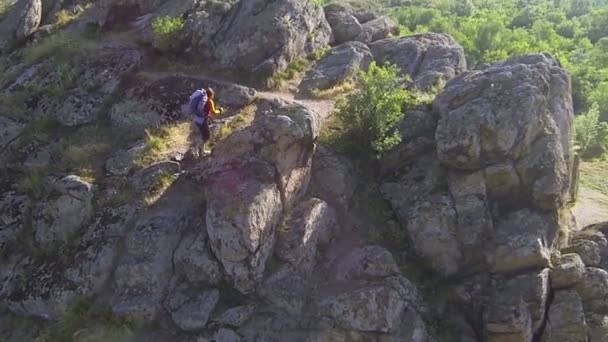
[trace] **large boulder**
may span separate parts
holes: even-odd
[[[571,144],[570,140],[573,114],[570,92],[570,77],[564,69],[560,68],[554,59],[541,55],[511,60],[480,71],[468,72],[448,83],[444,92],[438,96],[433,106],[440,115],[436,136],[438,157],[446,166],[462,170],[477,170],[512,162],[524,186],[533,198],[536,205],[542,208],[551,209],[563,203],[570,187]],[[517,186],[510,191],[519,193],[519,198],[526,197]]]
[[[3,286],[6,293],[6,303],[9,309],[15,314],[53,320],[62,317],[79,298],[91,298],[104,290],[114,269],[114,263],[120,248],[120,243],[134,214],[133,208],[128,206],[115,209],[104,209],[95,216],[93,223],[83,230],[79,243],[69,249],[64,249],[62,254],[49,256],[42,260],[37,261],[31,258],[22,258],[13,268],[13,279]]]
[[[551,272],[551,284],[554,289],[560,289],[573,287],[575,285],[582,279],[585,272],[585,265],[578,254],[570,253],[572,254],[564,254],[559,257]]]
[[[326,18],[332,30],[335,45],[336,44],[341,44],[345,42],[354,40],[362,33],[363,28],[359,20],[355,16],[351,8],[338,4],[329,4],[324,9]]]
[[[355,75],[360,70],[366,71],[373,58],[369,49],[366,45],[358,42],[348,42],[341,45],[334,47],[325,57],[318,61],[314,67],[307,73],[299,87],[300,92],[310,95],[316,90],[324,90],[329,89],[347,80]]]
[[[520,271],[532,268],[543,268],[549,265],[551,257],[551,245],[547,245],[546,241],[553,241],[558,229],[559,225],[552,217],[534,212],[528,209],[525,209],[512,213],[499,222],[496,228],[496,235],[497,245],[495,251],[493,251],[493,267],[494,271],[503,273]]]
[[[581,298],[586,313],[589,311],[602,313],[606,311],[608,307],[605,301],[606,296],[608,296],[608,272],[602,269],[591,267],[587,267],[581,281],[577,284],[575,288]]]
[[[9,9],[9,13],[4,17],[0,17],[0,53],[12,50],[15,46],[24,42],[28,36],[35,32],[41,22],[42,16],[42,0],[19,0]]]
[[[156,319],[162,308],[162,300],[173,273],[173,260],[174,252],[178,246],[184,232],[190,229],[194,229],[201,225],[200,209],[194,201],[178,208],[174,207],[169,207],[141,218],[135,223],[133,228],[126,236],[124,242],[124,251],[117,260],[112,285],[113,294],[110,302],[112,310],[115,315],[144,322],[148,322]]]
[[[410,307],[408,302],[400,293],[403,289],[395,288],[388,286],[377,285],[358,288],[322,299],[319,303],[319,310],[324,316],[328,316],[334,318],[338,325],[346,329],[367,332],[390,333],[395,333],[399,327],[401,321],[404,317],[405,312],[414,309]]]
[[[197,231],[188,233],[182,240],[174,255],[174,262],[176,273],[184,276],[191,284],[196,286],[209,285],[218,285],[223,278],[221,266],[213,254],[210,248],[206,229],[197,229]]]
[[[461,247],[456,235],[457,219],[457,215],[452,203],[448,196],[434,196],[425,200],[421,200],[414,205],[407,220],[408,224],[407,228],[410,236],[414,243],[415,250],[421,255],[429,259],[434,270],[444,276],[452,276],[458,272],[463,257]]]
[[[212,312],[220,298],[220,294],[218,290],[212,290],[195,293],[189,293],[178,288],[171,291],[166,304],[167,309],[171,312],[171,316],[175,324],[182,330],[188,332],[194,332],[203,330],[206,326]]]
[[[311,193],[315,196],[329,203],[333,206],[339,207],[348,208],[356,186],[356,179],[354,175],[354,169],[349,160],[333,152],[329,149],[323,146],[319,146],[316,151],[312,162],[311,189]]]
[[[283,207],[281,192],[276,182],[275,168],[269,163],[260,159],[250,158],[237,164],[219,168],[205,181],[205,191],[208,199],[206,217],[206,222],[210,246],[218,260],[222,265],[225,273],[233,283],[236,288],[242,292],[248,293],[254,290],[256,285],[262,278],[266,263],[271,254],[275,239],[276,228],[282,215]]]
[[[73,238],[75,233],[85,224],[91,219],[93,211],[93,189],[92,185],[84,181],[77,176],[65,176],[55,184],[55,193],[44,202],[38,204],[33,210],[34,215],[33,220],[34,236],[34,240],[40,248],[47,251],[51,251]]]
[[[252,292],[261,280],[267,260],[271,255],[276,236],[276,228],[284,212],[307,192],[311,170],[312,157],[315,148],[314,140],[318,133],[317,114],[298,104],[279,101],[261,101],[258,105],[258,111],[251,125],[235,132],[215,147],[210,158],[197,167],[192,174],[204,184],[207,201],[206,219],[211,248],[236,288],[244,293]]]
[[[329,43],[331,34],[329,25],[326,20],[322,8],[312,1],[284,0],[269,2],[265,0],[253,0],[249,1],[241,1],[238,6],[234,6],[225,16],[223,24],[213,37],[211,42],[200,47],[212,51],[215,58],[221,65],[239,72],[247,73],[252,80],[259,84],[268,85],[271,77],[283,70],[296,58],[308,55],[321,48],[325,47]]]
[[[380,64],[388,62],[400,68],[401,72],[411,77],[416,87],[427,89],[446,82],[460,74],[466,70],[466,61],[463,48],[450,36],[445,34],[428,33],[406,37],[382,39],[369,45],[376,61]]]
[[[381,17],[377,18],[363,24],[361,33],[354,40],[360,41],[364,43],[369,43],[394,36],[398,36],[400,32],[399,25],[393,21],[390,17],[386,16]]]
[[[581,240],[576,242],[572,245],[566,247],[562,249],[562,253],[575,253],[579,255],[581,259],[585,266],[594,267],[599,267],[601,259],[600,251],[600,247],[596,242],[588,240]]]
[[[542,337],[542,341],[560,341],[583,342],[588,341],[588,330],[584,312],[580,297],[575,290],[568,290],[566,291],[559,291],[555,293],[553,301],[548,313],[548,322],[547,327],[543,333]],[[597,341],[593,339],[590,341]]]
[[[312,272],[317,260],[317,254],[318,244],[322,244],[327,245],[332,234],[332,231],[336,223],[336,216],[334,210],[323,201],[313,198],[296,206],[285,224],[287,232],[281,233],[277,241],[275,252],[279,259],[291,265],[303,274],[310,275]]]

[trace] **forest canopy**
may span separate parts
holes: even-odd
[[[453,36],[465,49],[469,68],[475,68],[484,63],[489,63],[506,59],[512,56],[540,52],[551,52],[572,75],[574,108],[577,113],[585,113],[596,105],[601,121],[608,121],[608,0],[379,0],[351,0],[352,5],[374,7],[387,13],[400,24],[402,35],[429,32],[447,33]]]

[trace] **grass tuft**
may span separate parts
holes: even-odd
[[[189,138],[192,131],[191,122],[185,122],[161,127],[153,131],[147,130],[145,131],[146,137],[146,148],[138,157],[135,164],[142,168],[164,159],[176,148],[189,145]]]
[[[312,92],[313,97],[320,99],[334,99],[339,96],[343,96],[352,92],[356,89],[356,85],[354,81],[350,80],[347,80],[331,88],[323,90],[314,89]]]

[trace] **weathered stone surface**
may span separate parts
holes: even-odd
[[[285,0],[269,3],[264,0],[253,0],[245,2],[241,1],[238,6],[233,7],[223,20],[225,22],[215,34],[211,42],[200,47],[206,50],[211,50],[216,60],[222,65],[250,76],[255,82],[267,85],[270,78],[278,72],[283,70],[296,58],[308,55],[318,49],[325,47],[329,42],[331,34],[330,27],[324,17],[322,8],[313,2],[294,0]]]
[[[543,209],[559,208],[563,204],[570,187],[570,140],[573,117],[569,76],[553,59],[543,55],[534,55],[511,60],[484,70],[468,72],[449,82],[444,91],[434,102],[435,111],[441,113],[436,134],[438,155],[442,163],[452,168],[464,170],[476,170],[492,166],[503,165],[516,161],[513,165],[520,179],[520,183],[532,197],[534,204]],[[490,193],[506,194],[515,192],[519,199],[527,198],[526,194],[512,188],[517,185],[514,173],[509,165],[505,170],[500,172],[510,185],[504,189],[493,186],[498,182],[493,180]],[[495,175],[497,170],[492,169],[489,173]]]
[[[67,126],[77,126],[90,123],[96,120],[108,97],[114,94],[122,80],[123,76],[135,70],[140,64],[143,57],[143,53],[133,46],[120,43],[102,43],[89,53],[96,58],[87,59],[85,65],[72,66],[70,72],[74,73],[74,79],[79,80],[65,90],[65,95],[57,98],[53,97],[43,96],[35,109],[35,113],[42,117],[50,115],[60,123]],[[52,69],[51,74],[39,74],[31,82],[36,82],[40,77],[45,83],[60,82],[61,78],[59,71]]]
[[[308,95],[312,94],[316,90],[325,90],[336,86],[354,76],[360,70],[366,71],[374,57],[367,46],[359,42],[348,42],[332,48],[327,55],[317,62],[313,68],[307,73],[299,87],[300,92]]]
[[[223,313],[218,318],[213,320],[213,322],[222,325],[236,327],[236,328],[240,327],[248,320],[254,315],[256,309],[255,305],[250,304],[231,308],[227,310]]]
[[[509,280],[505,285],[505,293],[515,298],[521,297],[526,304],[532,320],[532,330],[535,334],[540,332],[544,323],[550,288],[549,277],[549,268],[537,273],[533,273],[517,276]]]
[[[13,5],[6,16],[0,19],[0,52],[7,52],[12,50],[15,46],[24,42],[26,38],[34,32],[40,24],[42,16],[42,0],[20,0]]]
[[[63,243],[67,242],[87,221],[91,219],[93,208],[92,204],[93,196],[93,188],[91,184],[85,182],[78,177],[71,175],[63,178],[55,184],[56,195],[39,204],[33,209],[34,217],[33,221],[34,235],[34,240],[42,249],[50,251],[56,248]]]
[[[190,227],[198,227],[200,211],[195,202],[181,207],[169,206],[153,214],[139,220],[125,238],[125,251],[118,260],[112,284],[113,296],[111,303],[113,313],[118,316],[143,321],[150,321],[155,319],[161,308],[161,302],[173,271],[173,253],[181,240],[183,232]]]
[[[215,306],[219,300],[220,294],[218,290],[212,290],[208,291],[205,291],[191,298],[186,297],[173,300],[171,304],[172,308],[171,316],[176,325],[182,330],[190,332],[199,331],[205,328],[210,315]]]
[[[586,321],[589,335],[589,341],[593,342],[598,341],[603,342],[608,340],[608,316],[602,315],[601,314],[587,313],[585,319],[586,317]]]
[[[579,240],[572,245],[566,247],[562,249],[562,253],[575,253],[579,255],[581,259],[585,266],[591,267],[598,267],[601,261],[600,248],[597,243],[589,240]]]
[[[339,325],[343,328],[366,332],[371,332],[392,333],[397,330],[404,313],[408,307],[408,303],[400,296],[399,292],[388,286],[370,286],[342,293],[334,297],[330,297],[321,301],[319,311],[330,317],[334,318]]]
[[[293,205],[294,201],[306,193],[310,182],[312,158],[315,151],[315,142],[319,132],[319,114],[312,110],[296,102],[288,102],[280,100],[267,100],[258,102],[258,111],[252,124],[244,129],[235,132],[215,147],[212,153],[212,164],[229,163],[230,160],[242,160],[248,155],[254,155],[267,161],[275,167],[280,179],[279,183],[287,206]]]
[[[155,190],[158,186],[160,180],[168,175],[172,176],[178,174],[180,170],[180,163],[169,161],[164,161],[149,166],[138,171],[132,176],[132,184],[135,189],[140,192],[149,192]]]
[[[15,264],[12,271],[14,276],[12,284],[8,283],[4,286],[7,296],[7,305],[11,311],[18,315],[48,319],[56,319],[62,316],[78,298],[89,298],[96,294],[100,293],[106,284],[114,268],[114,260],[119,249],[119,243],[134,212],[129,206],[123,208],[102,210],[95,218],[93,224],[84,230],[80,241],[75,247],[68,249],[61,255],[46,258],[43,262],[35,262],[29,258],[24,258]]]
[[[413,246],[423,257],[428,258],[431,262],[433,269],[444,276],[450,276],[457,273],[462,259],[462,253],[460,244],[457,239],[456,231],[457,225],[457,219],[456,212],[449,197],[445,196],[434,196],[415,204],[411,210],[409,215],[407,229],[413,242]]]
[[[266,302],[270,303],[274,306],[283,310],[296,318],[303,313],[304,307],[307,303],[315,285],[307,275],[299,271],[291,265],[285,264],[265,280],[260,286],[258,293]]]
[[[524,301],[520,299],[516,300],[495,295],[489,302],[489,306],[484,314],[486,340],[490,342],[531,342],[533,337],[532,324],[532,319],[530,314]]]
[[[407,170],[411,164],[419,164],[419,159],[427,161],[432,152],[433,164],[425,167],[431,167],[434,173],[439,164],[435,155],[435,129],[437,126],[437,121],[431,112],[426,110],[411,110],[406,112],[403,120],[400,125],[399,130],[401,133],[401,143],[395,148],[382,157],[381,161],[381,169],[382,174],[390,174],[394,172],[403,172],[401,169]]]
[[[13,191],[9,191],[0,194],[0,255],[4,255],[15,248],[15,244],[23,229],[26,222],[26,216],[28,212],[30,203],[28,197],[17,193]]]
[[[496,250],[489,253],[493,253],[493,270],[500,273],[520,271],[532,268],[541,268],[549,265],[550,257],[550,250],[551,246],[546,243],[552,241],[559,227],[557,222],[546,215],[542,215],[528,209],[524,209],[510,214],[499,222],[496,229]]]
[[[557,291],[554,296],[554,299],[548,313],[548,320],[547,327],[542,335],[542,341],[560,341],[583,342],[587,342],[587,326],[580,298],[576,291],[572,290],[566,291]]]
[[[251,292],[262,277],[267,259],[272,253],[275,237],[275,231],[283,209],[280,192],[275,182],[275,170],[269,163],[256,159],[250,159],[228,168],[218,168],[206,181],[205,191],[208,195],[206,218],[206,224],[211,248],[236,288],[245,293]]]
[[[451,172],[448,175],[448,187],[453,201],[457,219],[456,234],[458,240],[462,245],[467,264],[477,264],[485,262],[484,254],[485,246],[488,237],[493,230],[493,222],[490,212],[489,203],[485,181],[483,173],[479,172],[473,173]]]
[[[214,338],[215,341],[230,342],[240,342],[241,340],[240,336],[235,332],[231,329],[221,328],[215,333]]]
[[[129,205],[113,209],[103,209],[97,213],[91,225],[83,232],[78,246],[73,257],[75,263],[69,266],[65,272],[65,277],[69,280],[80,285],[84,293],[96,294],[102,290],[112,271],[114,266],[114,259],[119,249],[120,240],[125,234],[131,221],[134,217],[136,213],[136,209]]]
[[[336,273],[334,277],[339,280],[358,279],[375,279],[385,277],[394,276],[399,274],[399,268],[392,255],[388,250],[380,246],[366,246],[354,250],[339,262]]]
[[[428,33],[406,37],[382,39],[369,45],[376,61],[380,64],[389,62],[398,66],[404,74],[411,76],[415,86],[425,89],[448,81],[466,70],[466,61],[463,48],[450,36],[443,34]]]
[[[106,161],[105,167],[106,171],[113,175],[118,176],[125,176],[129,174],[134,167],[135,169],[138,158],[145,150],[147,146],[144,141],[140,141],[132,146],[125,150],[121,150],[115,153]]]
[[[8,158],[9,154],[15,148],[12,148],[18,140],[25,126],[13,120],[3,116],[0,116],[0,161],[4,161]],[[0,110],[3,110],[2,105],[0,105]]]
[[[395,36],[399,36],[400,30],[399,25],[387,16],[383,16],[372,20],[365,23],[361,26],[362,30],[360,34],[353,39],[365,43],[369,43],[377,41],[385,38],[389,38]]]
[[[582,279],[585,272],[585,265],[578,254],[571,253],[573,254],[565,254],[561,255],[551,271],[551,284],[554,289],[559,289],[568,288],[574,286]]]
[[[244,293],[251,293],[262,277],[267,259],[272,253],[276,229],[283,210],[289,207],[307,191],[308,187],[314,146],[313,142],[318,133],[317,114],[298,104],[279,101],[264,101],[258,104],[258,113],[250,126],[235,132],[215,146],[211,157],[192,174],[204,183],[208,200],[206,216],[211,248],[237,289]]]
[[[291,265],[299,271],[307,275],[311,274],[315,266],[317,259],[317,251],[319,243],[327,245],[332,234],[333,229],[336,223],[336,216],[334,210],[321,200],[313,198],[296,206],[285,224],[287,231],[279,236],[275,252],[279,259]]]
[[[324,8],[326,18],[332,30],[334,38],[334,43],[338,45],[348,41],[354,40],[363,32],[363,28],[360,22],[353,14],[352,9],[339,4],[330,4]]]
[[[510,163],[504,163],[490,166],[485,168],[484,172],[488,195],[493,198],[501,200],[508,200],[514,197],[515,199],[522,192],[520,179],[514,166]]]
[[[312,161],[312,170],[310,187],[311,194],[329,203],[333,206],[339,207],[348,208],[356,186],[356,180],[353,167],[348,159],[340,156],[323,146],[318,146]]]
[[[608,294],[608,272],[602,269],[591,267],[587,267],[581,281],[575,287],[581,298],[586,312],[591,311],[599,313],[607,313],[608,307],[605,301]]]
[[[192,285],[217,285],[222,280],[223,276],[220,263],[216,260],[210,249],[207,233],[205,228],[198,227],[197,231],[188,234],[183,238],[174,255],[174,262],[176,271],[184,275]]]

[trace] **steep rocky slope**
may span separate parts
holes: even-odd
[[[133,341],[608,341],[605,298],[608,290],[608,245],[603,224],[577,231],[569,208],[574,198],[578,170],[570,146],[573,116],[569,74],[548,54],[519,57],[478,70],[467,71],[462,48],[450,36],[435,34],[393,38],[388,19],[342,7],[321,8],[310,1],[229,1],[224,3],[106,0],[90,6],[91,13],[65,30],[81,33],[87,22],[98,22],[108,29],[135,21],[143,33],[153,16],[168,14],[186,17],[182,48],[236,73],[249,87],[193,71],[170,72],[153,69],[153,52],[110,31],[94,43],[80,46],[88,58],[70,54],[74,67],[54,67],[64,57],[59,51],[36,58],[15,39],[2,69],[0,110],[0,213],[0,332],[10,341],[29,341],[41,333],[82,316],[72,339],[90,341],[96,324],[119,322],[131,325]],[[279,93],[257,92],[252,86],[265,83],[295,59],[333,43],[335,47],[307,73],[300,89],[330,89],[373,61],[397,63],[419,89],[445,86],[432,104],[408,112],[400,127],[402,143],[381,160],[377,179],[369,180],[349,161],[318,141],[328,114],[314,99],[291,100]],[[227,114],[212,127],[217,138],[211,156],[197,158],[198,135],[181,116],[181,106],[192,90],[203,85],[213,85]],[[399,224],[398,234],[386,247],[368,236],[388,228],[369,221],[354,194],[379,186]],[[90,307],[86,314],[107,312],[105,319],[87,319],[78,309],[85,301]],[[13,32],[35,31],[28,20],[11,24]],[[30,13],[29,1],[21,0],[12,10]],[[416,277],[412,265],[431,277]],[[243,43],[242,36],[260,38]]]

